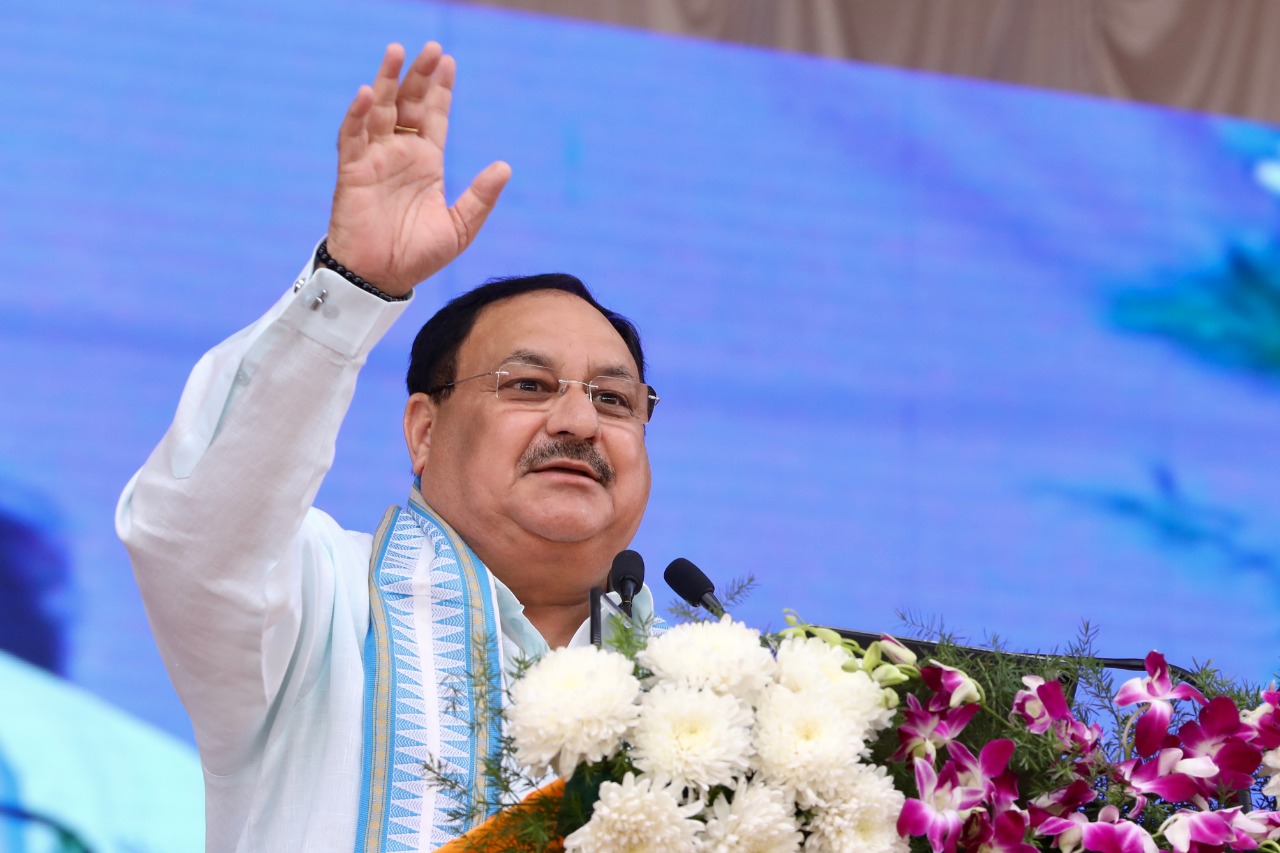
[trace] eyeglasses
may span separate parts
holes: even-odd
[[[494,376],[494,391],[500,400],[530,408],[547,408],[572,385],[580,385],[588,395],[598,415],[610,421],[648,423],[659,397],[651,386],[637,381],[611,376],[601,376],[585,381],[557,378],[549,368],[520,362],[511,362],[502,365],[499,369],[475,375],[438,386],[427,393],[431,394],[477,379]]]

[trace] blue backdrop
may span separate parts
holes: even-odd
[[[495,274],[574,272],[643,329],[662,402],[648,433],[656,480],[651,505],[636,544],[655,576],[672,557],[689,556],[720,581],[754,573],[760,586],[738,613],[759,626],[778,626],[785,606],[810,620],[869,630],[900,630],[896,609],[936,619],[976,640],[996,631],[1014,648],[1044,649],[1068,642],[1086,617],[1101,628],[1101,651],[1131,657],[1157,647],[1181,664],[1210,658],[1241,677],[1270,678],[1280,638],[1280,265],[1275,128],[1180,112],[429,2],[12,3],[0,15],[0,165],[0,510],[63,544],[67,579],[31,584],[68,634],[65,675],[125,710],[186,738],[190,730],[159,662],[111,515],[117,493],[165,430],[187,371],[204,350],[260,314],[290,282],[326,225],[337,125],[358,84],[370,78],[386,42],[439,39],[460,61],[449,167],[455,193],[490,159],[508,159],[515,177],[476,247],[421,291],[412,310],[370,360],[318,503],[348,527],[368,530],[409,488],[401,431],[402,372],[411,335],[443,300]]]

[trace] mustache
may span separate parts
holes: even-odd
[[[520,468],[527,472],[539,467],[549,462],[565,459],[581,462],[591,467],[597,481],[604,486],[608,486],[617,478],[614,469],[592,443],[568,439],[554,439],[527,449],[520,459]]]

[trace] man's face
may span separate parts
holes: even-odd
[[[648,499],[651,478],[642,424],[599,417],[582,385],[571,385],[544,410],[535,410],[496,397],[493,376],[460,383],[440,404],[422,400],[418,407],[429,422],[415,440],[413,400],[406,421],[415,472],[421,473],[424,498],[487,560],[518,559],[522,550],[558,543],[575,556],[605,566],[633,538]],[[558,378],[585,381],[601,375],[622,375],[639,380],[638,367],[621,337],[602,314],[583,300],[561,291],[547,290],[504,299],[483,309],[457,355],[457,377],[464,379],[514,361],[545,363]]]

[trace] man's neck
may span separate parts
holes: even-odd
[[[525,616],[539,632],[551,649],[567,646],[589,615],[589,605],[584,601],[581,605],[531,607],[526,605],[524,611]]]
[[[589,593],[592,585],[604,585],[606,569],[588,572],[580,568],[582,564],[570,555],[526,554],[519,559],[504,559],[477,551],[478,555],[492,574],[507,587],[523,607],[524,614],[551,648],[566,646],[589,615]]]
[[[520,532],[505,536],[488,529],[477,532],[473,539],[463,534],[464,539],[492,574],[510,590],[523,607],[525,615],[552,648],[566,645],[589,614],[589,596],[592,586],[602,586],[606,583],[611,555],[601,554],[598,541],[552,542]]]
[[[502,534],[496,525],[490,530],[473,530],[471,535],[451,524],[455,532],[475,553],[490,572],[503,583],[521,604],[525,616],[551,648],[566,646],[589,615],[589,595],[592,585],[603,586],[606,582],[610,555],[600,554],[598,542],[588,540],[575,543],[553,542],[530,536],[523,532]]]

